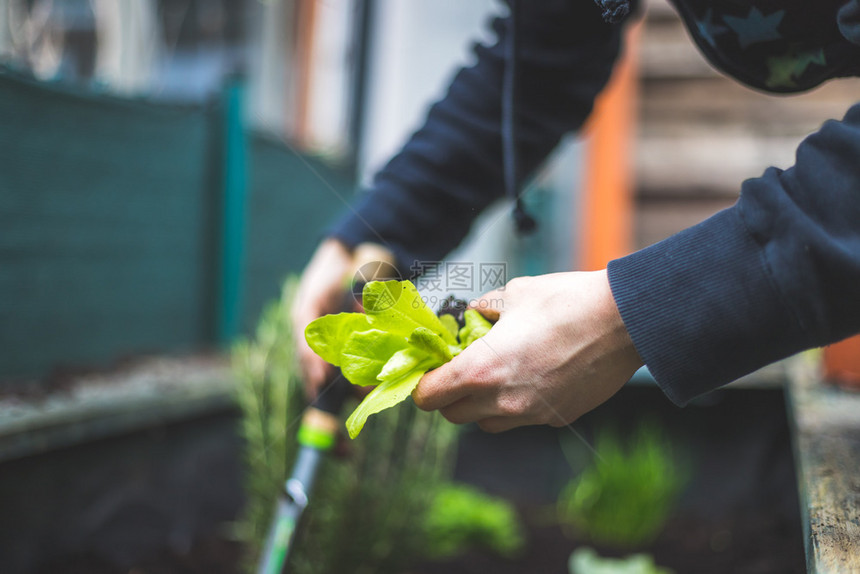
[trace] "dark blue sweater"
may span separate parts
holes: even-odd
[[[737,204],[696,226],[641,251],[608,264],[611,289],[636,348],[665,393],[679,404],[773,361],[860,332],[860,104],[852,107],[842,121],[829,121],[799,146],[796,165],[789,170],[768,169],[762,177],[744,182]],[[424,125],[376,177],[371,188],[330,232],[351,247],[365,241],[381,242],[393,250],[405,269],[415,260],[436,261],[462,241],[477,213],[503,194],[500,117],[506,23],[501,18],[493,23],[499,39],[493,46],[477,46],[478,64],[457,74],[446,96],[432,108]],[[834,77],[860,75],[860,0],[676,0],[676,4],[698,46],[717,67],[756,89],[781,92],[801,91]],[[620,25],[606,24],[596,4],[582,0],[528,0],[520,7],[518,73],[517,140],[521,174],[528,177],[565,133],[578,129],[589,115],[595,97],[605,85],[620,48]]]

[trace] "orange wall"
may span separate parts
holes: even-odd
[[[633,174],[633,152],[635,135],[638,76],[636,55],[640,24],[629,29],[625,52],[618,64],[609,84],[596,102],[595,110],[586,128],[585,173],[580,205],[579,245],[576,266],[583,270],[604,269],[609,261],[627,254],[632,250],[634,189]]]
[[[824,349],[824,356],[825,378],[843,385],[851,386],[860,388],[860,334],[830,346]]]

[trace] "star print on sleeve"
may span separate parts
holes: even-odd
[[[772,57],[767,59],[767,64],[769,75],[766,81],[766,85],[771,88],[792,88],[797,86],[796,80],[804,73],[811,64],[823,66],[827,63],[824,50],[819,48],[815,50],[798,51],[793,49],[783,56]]]
[[[709,7],[705,13],[703,19],[696,22],[696,26],[700,36],[703,39],[712,46],[717,46],[717,42],[715,36],[723,34],[727,31],[726,27],[716,22],[714,18],[713,9]]]
[[[860,76],[859,45],[846,40],[841,27],[844,23],[844,15],[837,14],[834,5],[848,2],[860,4],[860,0],[753,0],[672,0],[701,51],[716,68],[747,85],[759,90],[786,93],[808,90],[831,78],[845,76]]]
[[[779,10],[766,16],[756,7],[752,7],[747,16],[743,18],[725,15],[722,20],[738,35],[738,41],[742,49],[758,43],[781,39],[781,35],[777,30],[785,15],[785,10]]]

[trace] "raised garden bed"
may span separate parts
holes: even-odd
[[[232,397],[232,382],[223,357],[196,356],[180,358],[150,358],[126,362],[108,371],[69,374],[17,387],[0,395],[0,537],[0,571],[9,574],[43,572],[75,573],[142,572],[236,572],[235,546],[224,542],[224,523],[235,518],[242,505],[240,441],[236,435],[237,413]],[[225,564],[223,571],[211,567],[214,562]]]
[[[789,407],[793,424],[798,475],[803,506],[804,534],[809,574],[860,573],[860,392],[847,390],[821,380],[817,370],[800,362],[792,375],[789,390]]]
[[[0,385],[0,461],[23,457],[158,425],[189,419],[199,415],[222,411],[233,408],[233,384],[226,359],[218,355],[197,355],[182,357],[141,357],[125,361],[108,370],[58,372],[42,380],[16,381]]]
[[[239,573],[242,550],[224,526],[237,517],[241,504],[241,445],[235,434],[236,418],[224,362],[196,359],[182,365],[159,362],[148,371],[141,366],[96,376],[43,397],[5,396],[3,404],[0,482],[3,512],[0,534],[4,549],[3,572],[104,573]],[[789,411],[780,387],[724,389],[682,410],[671,405],[655,387],[629,384],[618,396],[574,425],[577,433],[591,442],[593,430],[609,423],[629,428],[644,415],[655,418],[689,455],[695,472],[664,532],[649,546],[628,551],[596,546],[601,555],[618,556],[636,550],[652,553],[657,563],[681,573],[807,573],[806,547],[810,572],[850,572],[857,568],[860,497],[855,478],[860,463],[859,396],[819,384],[813,372],[793,376]],[[535,571],[566,573],[567,556],[579,545],[593,545],[583,538],[567,539],[554,521],[551,504],[573,472],[558,448],[559,439],[588,450],[570,430],[532,427],[495,435],[465,428],[460,444],[455,477],[515,502],[527,527],[528,548],[523,555],[510,560],[475,551],[454,559],[415,564],[407,574]],[[795,428],[798,475],[792,451],[791,429]],[[62,440],[64,429],[82,429]],[[798,503],[798,481],[805,497]]]
[[[664,532],[648,547],[629,550],[651,552],[659,565],[671,567],[677,573],[805,573],[801,517],[794,474],[789,429],[782,392],[778,389],[724,390],[682,410],[670,404],[656,388],[630,386],[605,405],[581,419],[574,427],[587,439],[594,428],[623,421],[630,425],[642,416],[656,417],[681,445],[685,445],[696,470]],[[470,432],[463,437],[457,469],[458,476],[517,502],[529,527],[530,544],[526,555],[517,560],[504,560],[477,552],[445,563],[416,566],[414,574],[461,574],[485,572],[511,573],[518,572],[566,573],[567,558],[578,545],[592,545],[587,539],[567,539],[558,527],[548,523],[547,506],[553,502],[560,485],[572,475],[567,462],[557,455],[558,438],[566,439],[569,431],[534,427],[498,435]],[[596,546],[601,555],[620,556],[629,552]]]

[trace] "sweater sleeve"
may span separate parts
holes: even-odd
[[[507,18],[497,18],[493,25],[498,41],[490,46],[476,46],[477,64],[458,72],[445,97],[431,108],[424,124],[400,151],[376,176],[371,186],[328,232],[351,247],[366,241],[381,243],[392,249],[405,270],[414,261],[436,261],[455,247],[466,235],[473,220],[489,203],[503,195],[501,136],[501,103]],[[607,81],[620,46],[620,28],[603,22],[599,8],[591,0],[522,1],[517,31],[519,36],[517,125],[520,172],[527,177],[550,152],[565,133],[579,128],[591,111],[594,98]]]
[[[852,107],[841,122],[828,121],[798,147],[795,166],[785,171],[770,167],[762,177],[744,182],[737,204],[696,226],[609,265],[610,284],[624,322],[641,357],[667,396],[679,404],[765,365],[805,349],[837,341],[860,331],[860,103]]]

